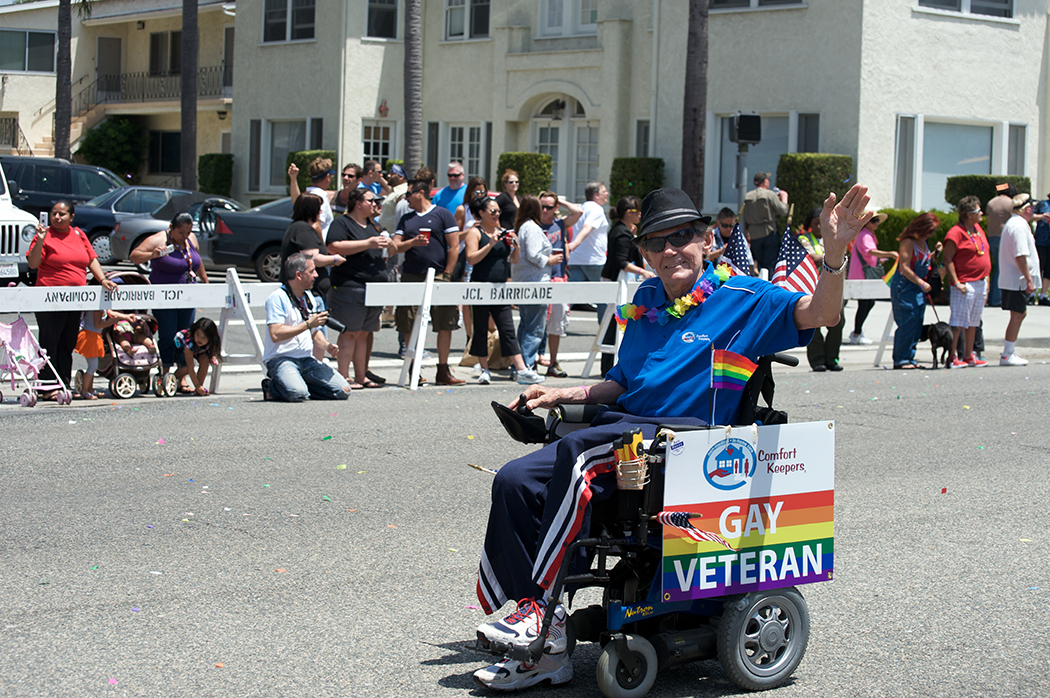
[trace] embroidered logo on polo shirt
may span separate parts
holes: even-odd
[[[687,331],[682,334],[681,338],[684,343],[689,344],[693,343],[697,339],[695,334],[691,331]]]

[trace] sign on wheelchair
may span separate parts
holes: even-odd
[[[706,427],[663,424],[650,442],[643,443],[641,429],[630,429],[612,443],[617,492],[600,514],[596,511],[589,531],[569,543],[549,595],[557,600],[568,590],[591,586],[602,588],[602,604],[574,610],[566,625],[570,653],[578,641],[600,642],[603,647],[596,669],[597,685],[607,697],[644,696],[654,684],[659,669],[716,657],[732,681],[747,690],[767,690],[786,682],[804,657],[810,629],[809,610],[797,586],[833,579],[834,537],[834,422]],[[552,409],[545,423],[537,416],[504,408],[495,410],[513,438],[528,442],[551,442],[588,425],[598,412],[593,405],[559,405]],[[545,613],[538,637],[529,645],[492,647],[521,662],[538,661],[553,619],[553,602]],[[570,570],[569,560],[578,559],[582,550],[591,561],[588,571]]]

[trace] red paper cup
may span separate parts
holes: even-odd
[[[422,237],[429,243],[431,233],[431,229],[420,229],[419,236]]]

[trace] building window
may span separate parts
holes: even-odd
[[[440,139],[440,122],[427,122],[427,152],[425,164],[436,172],[440,157],[439,153]]]
[[[574,191],[575,200],[582,202],[585,198],[585,187],[588,182],[598,180],[598,126],[596,122],[589,122],[576,126],[575,186]]]
[[[149,174],[173,174],[181,172],[181,132],[149,131]]]
[[[819,131],[820,119],[819,114],[798,114],[798,120],[797,131],[796,152],[803,153],[814,153],[819,152]]]
[[[729,9],[740,9],[744,8],[757,9],[778,6],[788,6],[792,5],[801,6],[805,5],[804,0],[711,0],[710,5],[710,10]]]
[[[260,191],[261,175],[262,133],[262,121],[258,119],[251,119],[250,124],[249,147],[249,172],[248,191]]]
[[[955,12],[1005,18],[1013,18],[1013,0],[918,0],[919,7]]]
[[[921,205],[923,209],[935,208],[949,211],[955,204],[945,201],[945,190],[947,178],[955,175],[992,173],[992,152],[993,128],[989,126],[931,122],[926,120],[923,129],[923,139],[921,177]]]
[[[155,32],[150,34],[150,45],[149,68],[151,76],[172,75],[178,75],[181,71],[181,30],[171,32]]]
[[[319,150],[323,149],[323,118],[314,118],[310,120],[310,129],[309,148],[312,150]]]
[[[762,171],[771,173],[771,185],[775,183],[775,175],[781,154],[789,152],[789,116],[770,116],[762,115],[762,139],[760,143],[749,146],[747,165],[749,179],[745,184],[748,190],[753,187],[750,178],[754,173]],[[719,202],[734,202],[738,199],[736,185],[736,157],[738,150],[737,144],[729,140],[733,117],[721,117],[720,157],[719,170]]]
[[[393,136],[394,130],[392,121],[362,120],[362,150],[364,159],[373,159],[379,161],[385,170],[387,166],[387,161],[391,156],[394,147]]]
[[[649,120],[638,120],[636,123],[635,146],[635,157],[649,157],[650,128],[650,124]]]
[[[598,0],[540,0],[540,35],[554,37],[597,33],[598,7]]]
[[[1026,126],[1022,125],[1015,125],[1011,124],[1009,127],[1008,140],[1007,163],[1007,174],[1012,175],[1024,175],[1026,162],[1025,154],[1026,148]]]
[[[445,40],[455,40],[484,38],[489,36],[489,20],[490,0],[446,0],[446,9]]]
[[[900,116],[897,121],[894,186],[895,187],[894,204],[895,208],[912,208],[912,193],[914,189],[914,153],[915,117]]]
[[[463,163],[466,177],[481,176],[482,146],[482,131],[481,126],[474,126],[463,125],[449,127],[449,142],[450,146],[449,159]]]
[[[559,191],[558,186],[560,126],[551,123],[539,125],[537,129],[537,152],[550,155],[552,159],[552,168],[551,191]]]
[[[15,30],[0,30],[0,71],[37,72],[54,73],[55,69],[56,33]]]
[[[287,158],[290,153],[305,149],[307,121],[303,120],[296,121],[278,121],[270,122],[269,154],[269,187],[285,187],[287,172]]]
[[[397,0],[368,0],[367,37],[397,39]]]
[[[263,38],[263,42],[280,42],[315,39],[315,0],[265,0]]]

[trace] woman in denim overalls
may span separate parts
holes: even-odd
[[[931,286],[925,280],[931,266],[933,255],[940,252],[940,242],[932,253],[926,242],[940,224],[939,218],[931,213],[924,213],[912,221],[899,236],[900,245],[897,271],[891,281],[891,299],[894,319],[897,327],[894,337],[893,362],[895,369],[908,369],[925,368],[915,362],[915,351],[922,332],[925,307],[925,295],[931,291]]]

